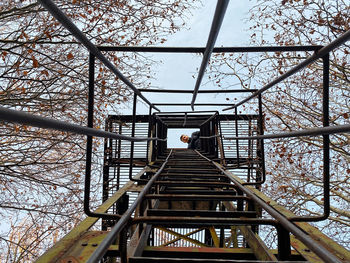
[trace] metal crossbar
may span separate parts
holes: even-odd
[[[282,52],[305,51],[316,51],[322,48],[324,46],[317,45],[313,45],[309,46],[307,45],[305,46],[270,46],[236,47],[214,47],[211,53],[239,53],[262,52]],[[206,49],[205,47],[158,47],[124,46],[98,46],[98,49],[102,51],[107,51],[130,52],[140,52],[163,53],[204,53]],[[145,90],[139,89],[141,91],[149,91],[150,89]]]
[[[331,126],[318,128],[295,131],[281,133],[275,134],[269,134],[253,136],[246,136],[228,137],[224,136],[225,139],[234,140],[253,140],[266,139],[287,138],[293,137],[314,136],[327,135],[339,133],[349,133],[350,131],[350,124],[345,125]]]
[[[104,138],[108,138],[121,140],[134,141],[152,141],[157,140],[162,141],[166,141],[166,139],[153,138],[141,137],[133,137],[112,133],[97,129],[86,127],[79,125],[69,123],[62,121],[51,119],[52,118],[43,117],[28,113],[16,110],[9,109],[2,106],[0,106],[0,118],[1,120],[20,124],[29,125],[34,127],[50,129],[84,135]]]
[[[219,33],[222,22],[226,11],[229,0],[218,0],[213,20],[206,47],[205,51],[203,55],[203,59],[201,64],[196,82],[191,103],[191,107],[193,111],[194,109],[194,104],[197,96],[198,90],[201,84],[203,76],[213,50],[217,37]]]

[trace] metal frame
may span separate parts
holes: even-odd
[[[51,0],[38,0],[59,22],[89,50],[89,87],[87,127],[85,127],[6,108],[0,106],[0,119],[5,121],[85,135],[87,136],[84,202],[84,211],[90,217],[120,219],[93,253],[88,262],[96,262],[102,258],[110,245],[115,241],[117,235],[121,235],[119,249],[122,260],[126,261],[126,227],[135,224],[139,224],[139,228],[147,232],[142,226],[145,222],[152,225],[187,226],[203,225],[211,227],[211,233],[214,226],[229,227],[233,224],[244,225],[255,225],[266,224],[276,226],[279,233],[279,239],[289,236],[289,231],[293,234],[324,261],[335,263],[342,263],[337,257],[308,235],[297,221],[318,221],[327,219],[330,213],[329,186],[329,169],[330,147],[329,134],[344,132],[350,132],[350,125],[343,125],[329,128],[329,53],[350,39],[350,30],[326,46],[256,47],[235,47],[213,48],[228,4],[228,0],[218,1],[209,37],[205,48],[178,48],[170,47],[166,48],[152,47],[96,47]],[[285,216],[262,199],[249,184],[259,185],[266,181],[264,167],[261,180],[256,182],[242,182],[223,167],[207,157],[217,157],[217,144],[224,139],[236,139],[237,151],[239,147],[239,140],[258,140],[261,159],[264,162],[264,139],[323,135],[323,180],[324,210],[323,215],[316,217],[305,217]],[[143,96],[141,92],[152,92],[193,93],[191,104],[177,103],[170,104],[162,103],[156,104],[163,106],[185,106],[190,105],[193,111],[195,106],[219,106],[213,103],[203,103],[195,104],[197,93],[210,93],[215,91],[199,91],[204,72],[212,53],[217,52],[275,52],[277,51],[314,51],[314,54],[260,89],[256,90],[246,90],[216,91],[216,93],[253,92],[253,94],[238,103],[222,110],[235,109],[236,123],[238,120],[237,108],[252,99],[258,97],[259,123],[259,136],[239,136],[236,125],[236,137],[223,138],[218,114],[214,111],[170,112],[152,113],[152,109],[161,111]],[[262,93],[319,59],[323,59],[323,127],[299,131],[269,135],[263,135],[263,128]],[[197,126],[201,128],[205,153],[195,152],[223,174],[212,177],[220,177],[224,175],[226,180],[217,182],[209,179],[213,174],[208,173],[205,182],[188,181],[188,186],[197,185],[214,187],[225,187],[236,190],[237,195],[203,195],[199,197],[180,194],[176,197],[159,193],[161,186],[185,184],[180,180],[156,180],[165,168],[173,152],[171,151],[163,161],[162,158],[167,151],[164,137],[160,139],[167,131],[168,126],[166,115],[178,121],[176,114],[183,114],[181,126],[186,127],[191,120],[190,114],[206,113],[203,120],[196,116]],[[110,202],[98,211],[92,212],[89,207],[92,149],[92,136],[131,141],[129,179],[138,182],[148,182],[143,187],[136,200],[126,211],[123,215],[105,213],[112,203]],[[193,91],[175,90],[139,90],[103,55],[102,51],[145,52],[204,53],[196,84]],[[94,70],[95,56],[134,92],[132,123],[132,136],[125,136],[93,128],[94,88]],[[251,201],[269,213],[274,219],[250,218],[222,218],[210,217],[210,211],[203,217],[142,216],[148,204],[152,203],[151,199],[162,200],[171,200],[171,198],[181,200],[237,200],[237,209],[242,212],[244,200],[251,209]],[[132,171],[134,155],[134,141],[147,141],[147,148],[151,140],[156,151],[152,151],[151,160],[157,158],[160,166],[158,170],[148,181],[132,178]],[[150,106],[148,118],[150,122],[147,138],[135,137],[136,105],[138,96]],[[279,241],[279,250],[280,260],[288,259],[290,253],[290,243],[283,244]],[[138,207],[140,216],[131,219],[132,214]],[[111,199],[115,202],[119,200],[118,194]],[[147,194],[152,189],[156,190],[156,194]],[[239,150],[237,156],[238,167],[240,164]],[[214,243],[218,246],[218,239],[213,237]],[[223,162],[226,154],[221,149]],[[83,231],[87,228],[84,222]],[[77,238],[76,232],[73,237]]]

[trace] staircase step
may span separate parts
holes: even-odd
[[[235,187],[233,184],[220,182],[208,182],[190,181],[157,181],[153,184],[172,186],[196,186],[196,187],[200,186],[204,186],[216,188],[221,187]]]
[[[256,216],[256,212],[252,211],[221,211],[199,210],[189,210],[157,209],[150,209],[146,212],[148,216],[177,216],[188,217],[192,216],[209,217],[233,218],[244,217],[254,218]]]
[[[246,196],[230,195],[206,195],[190,194],[184,195],[186,194],[179,195],[181,194],[149,194],[144,196],[147,199],[170,200],[168,201],[180,200],[191,201],[195,200],[202,201],[208,201],[212,200],[219,201],[223,201],[244,200],[250,200],[250,198]]]
[[[235,195],[238,193],[234,190],[226,190],[222,191],[212,190],[194,189],[171,189],[167,188],[166,190],[158,192],[161,194],[195,194],[214,195],[227,195],[232,194],[230,195]]]
[[[130,258],[129,259],[129,263],[152,263],[156,262],[163,263],[175,263],[179,262],[184,263],[196,263],[200,262],[211,263],[279,263],[277,262],[284,263],[305,263],[308,261],[270,261],[248,260],[241,260],[219,259],[208,259],[180,258],[168,258],[146,257],[132,257]]]

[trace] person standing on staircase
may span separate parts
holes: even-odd
[[[200,149],[201,145],[200,140],[200,131],[197,131],[192,133],[191,137],[188,137],[190,136],[184,134],[180,136],[180,140],[185,143],[188,143],[188,149],[196,149],[196,150]]]

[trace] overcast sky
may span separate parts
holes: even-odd
[[[193,90],[195,85],[197,74],[197,68],[200,67],[202,56],[197,54],[178,54],[165,53],[152,55],[153,58],[162,61],[159,65],[154,68],[154,79],[152,83],[153,86],[164,89],[188,89]],[[216,5],[216,1],[203,1],[203,5],[194,11],[187,24],[188,27],[169,37],[167,41],[162,46],[191,47],[205,47],[208,37]],[[249,45],[249,35],[247,32],[248,25],[243,22],[248,18],[248,13],[253,1],[242,1],[232,0],[229,4],[215,45],[216,47],[225,46],[245,46]],[[159,102],[184,103],[191,103],[192,94],[165,94],[143,93],[153,103]],[[179,141],[179,136],[183,133],[189,134],[194,130],[171,130],[168,136],[168,147],[183,147],[186,146]],[[225,98],[228,96],[224,94],[220,96],[217,95],[199,94],[196,101],[201,103],[209,102],[226,103]],[[190,111],[190,107],[158,107],[163,111]],[[200,89],[218,89],[208,82],[208,79],[204,76]],[[138,114],[148,114],[148,108],[138,102],[137,111]],[[195,110],[215,110],[219,107],[196,107]],[[125,109],[124,114],[131,114],[131,109]]]

